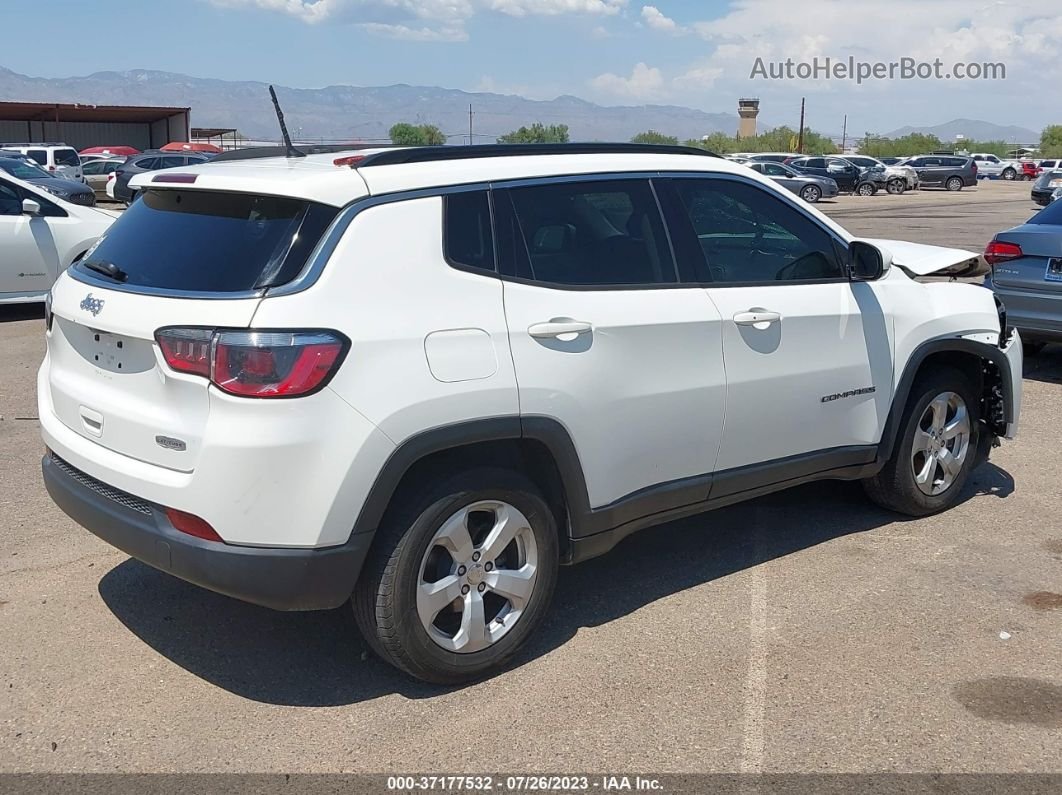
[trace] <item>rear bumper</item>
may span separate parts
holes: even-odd
[[[202,540],[175,530],[160,507],[105,485],[49,453],[42,460],[43,481],[54,502],[70,517],[103,540],[127,554],[155,568],[202,587],[241,600],[279,610],[311,610],[337,608],[349,598],[371,543],[373,533],[352,534],[348,542],[336,547],[309,549],[246,547]]]
[[[1008,325],[1018,329],[1025,341],[1043,340],[1062,341],[1062,288],[1057,293],[1038,290],[1025,290],[992,283],[992,289],[1006,308]]]

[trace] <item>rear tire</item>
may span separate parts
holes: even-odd
[[[979,463],[982,433],[987,433],[980,421],[980,400],[968,377],[956,368],[945,367],[933,372],[925,372],[916,379],[905,408],[891,458],[877,474],[863,481],[864,489],[871,500],[885,508],[910,516],[921,517],[941,512],[955,505],[972,470]]]
[[[821,197],[822,192],[816,185],[807,185],[799,192],[802,199],[809,203],[817,203]]]
[[[407,488],[396,494],[377,532],[352,598],[355,619],[372,649],[386,661],[418,679],[439,684],[460,684],[480,677],[501,666],[516,653],[541,622],[548,608],[556,581],[559,555],[556,519],[536,486],[522,475],[509,469],[479,468]]]
[[[952,192],[961,191],[964,186],[962,178],[956,177],[952,177],[947,180],[945,184],[945,189]]]

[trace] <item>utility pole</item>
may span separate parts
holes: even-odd
[[[847,114],[845,114],[844,117],[842,137],[841,155],[845,154],[846,146]]]
[[[468,143],[470,147],[473,143],[473,110],[471,102],[469,108],[469,124]]]
[[[805,98],[802,98],[801,104],[800,120],[798,138],[798,153],[803,155],[804,145],[804,131],[805,109]]]

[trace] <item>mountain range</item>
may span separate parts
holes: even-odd
[[[482,142],[536,121],[546,124],[568,124],[572,140],[625,140],[649,128],[686,140],[714,132],[736,133],[737,112],[712,113],[675,105],[603,106],[567,94],[551,100],[533,100],[515,95],[400,84],[380,87],[332,86],[314,89],[276,87],[292,137],[304,140],[384,140],[391,125],[398,121],[436,124],[456,143],[467,139],[470,104],[475,142]],[[111,105],[149,105],[192,108],[192,126],[236,128],[247,138],[268,140],[280,137],[265,83],[204,78],[154,70],[107,71],[71,78],[36,78],[0,66],[0,101],[54,102]],[[915,131],[936,135],[944,141],[952,141],[958,133],[974,140],[1039,141],[1039,133],[1028,129],[960,118],[942,125],[900,128],[886,135],[895,138]],[[761,115],[758,125],[762,131],[775,125]]]
[[[713,113],[672,105],[602,106],[569,95],[542,102],[512,95],[400,84],[380,87],[332,86],[310,89],[276,87],[288,127],[294,138],[340,140],[385,138],[391,125],[399,121],[436,124],[456,142],[467,139],[470,103],[473,109],[473,130],[479,143],[533,122],[568,124],[572,140],[626,140],[637,133],[652,128],[677,136],[682,140],[718,131],[736,133],[737,113]],[[272,139],[278,138],[277,123],[265,83],[204,78],[152,70],[95,73],[87,76],[55,79],[31,77],[0,67],[0,100],[119,105],[153,105],[192,108],[192,126],[237,128],[246,137]]]

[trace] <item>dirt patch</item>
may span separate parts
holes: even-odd
[[[1046,611],[1062,608],[1062,594],[1044,591],[1040,591],[1027,594],[1022,600],[1023,604],[1037,610]]]
[[[1016,677],[995,677],[960,683],[953,687],[952,694],[968,711],[980,718],[1015,725],[1023,724],[1047,728],[1062,728],[1062,687],[1042,680]]]
[[[1044,548],[1049,552],[1056,555],[1062,555],[1062,539],[1052,539],[1044,542]]]

